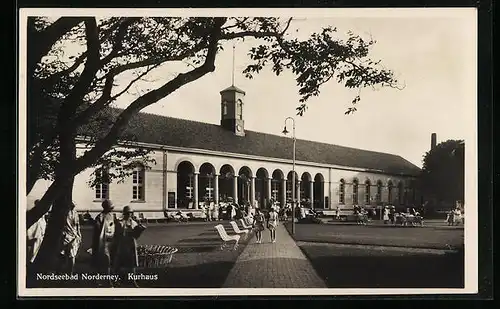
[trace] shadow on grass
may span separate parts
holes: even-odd
[[[362,255],[350,252],[327,253],[326,246],[306,245],[299,246],[311,262],[316,271],[330,288],[464,288],[464,256],[460,253],[452,253],[439,255],[427,254],[410,254],[394,256],[388,255]]]

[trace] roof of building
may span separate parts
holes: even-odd
[[[219,92],[221,93],[233,91],[238,92],[244,94],[246,94],[244,93],[246,92],[241,89],[233,85]]]
[[[138,142],[162,145],[233,153],[291,160],[293,143],[289,137],[245,130],[245,136],[238,136],[218,125],[146,113],[139,113],[131,119],[123,136]],[[296,160],[308,162],[374,170],[390,174],[411,175],[417,175],[420,170],[417,166],[397,155],[341,146],[318,142],[296,139]],[[110,108],[107,113],[107,118],[115,118],[122,110],[115,108]],[[82,128],[79,133],[83,135],[96,135],[90,132],[102,131],[95,127],[91,129],[87,128]]]

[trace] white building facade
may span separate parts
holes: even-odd
[[[138,213],[147,218],[161,218],[172,212],[183,210],[197,213],[201,202],[208,201],[217,203],[227,200],[254,205],[265,208],[271,199],[282,204],[292,200],[292,138],[244,130],[243,107],[244,91],[232,86],[221,92],[221,126],[142,113],[128,126],[129,133],[135,134],[137,147],[149,148],[156,163],[146,168],[138,165],[130,178],[110,183],[103,183],[91,188],[88,183],[92,172],[89,168],[75,177],[73,196],[78,211],[96,214],[101,211],[101,204],[104,199],[112,200],[118,212],[124,205],[129,205]],[[327,213],[336,209],[349,210],[355,205],[371,208],[389,204],[404,207],[409,207],[420,204],[420,194],[417,183],[419,168],[399,156],[307,141],[297,140],[297,158],[295,168],[296,200],[304,206],[322,209]],[[40,180],[27,198],[29,203],[43,195],[50,183]]]

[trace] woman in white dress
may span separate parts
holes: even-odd
[[[270,234],[271,242],[274,243],[276,242],[276,228],[278,224],[278,214],[273,207],[270,211],[269,213],[268,226],[269,231],[270,229]]]
[[[387,224],[389,220],[389,208],[386,206],[383,211],[383,218],[384,224]]]

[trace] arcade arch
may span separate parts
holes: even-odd
[[[314,178],[313,193],[314,199],[313,208],[327,208],[327,205],[325,204],[324,183],[324,178],[322,174],[321,173],[317,173]]]
[[[195,187],[195,167],[191,162],[187,161],[181,161],[177,166],[177,208],[193,208],[194,206],[196,188]]]

